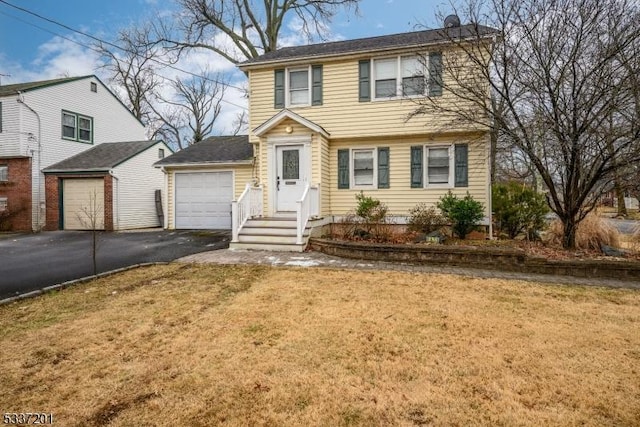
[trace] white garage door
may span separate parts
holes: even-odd
[[[63,228],[67,230],[89,230],[93,229],[104,230],[104,178],[92,178],[90,179],[63,179]]]
[[[180,229],[231,229],[231,203],[233,199],[233,179],[232,172],[208,172],[204,173],[175,173],[175,228]]]

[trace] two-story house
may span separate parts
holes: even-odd
[[[13,230],[41,230],[45,224],[45,177],[42,171],[48,167],[103,143],[146,140],[144,125],[134,116],[97,77],[91,75],[0,86],[0,212],[11,212],[10,225]]]
[[[232,221],[232,247],[256,247],[301,250],[306,242],[310,226],[338,221],[356,207],[356,194],[361,192],[385,202],[398,223],[406,220],[409,210],[421,202],[433,205],[448,191],[463,196],[468,192],[485,206],[485,225],[490,225],[490,142],[487,127],[468,123],[456,125],[452,118],[433,114],[406,119],[416,109],[420,100],[427,98],[461,108],[471,107],[445,89],[451,82],[446,65],[457,59],[464,64],[464,55],[457,42],[463,40],[491,39],[495,32],[490,28],[468,25],[385,36],[282,48],[238,65],[248,75],[250,132],[247,143],[254,147],[253,183],[244,188],[244,182],[229,183],[230,188],[235,188]],[[177,173],[168,169],[169,201],[180,195],[174,184]],[[246,158],[227,159],[223,167],[230,172],[238,169],[233,162],[246,162]],[[212,163],[208,165],[198,164],[200,174],[217,166]],[[168,225],[172,228],[176,210],[170,208]]]

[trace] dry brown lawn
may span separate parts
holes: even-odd
[[[4,412],[53,412],[56,426],[203,425],[293,425],[326,426],[353,425],[640,425],[640,292],[439,275],[390,272],[275,268],[260,266],[202,266],[174,264],[136,270],[0,308],[0,409]]]

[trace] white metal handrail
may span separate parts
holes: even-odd
[[[262,186],[252,186],[252,184],[248,183],[243,192],[237,200],[232,202],[232,242],[238,242],[239,234],[240,230],[245,224],[248,219],[261,216],[263,212],[263,199]]]

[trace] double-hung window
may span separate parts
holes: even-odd
[[[469,171],[468,158],[468,144],[464,143],[457,143],[452,145],[428,146],[412,146],[410,153],[410,179],[412,188],[441,188],[468,187],[468,175]]]
[[[5,212],[8,208],[8,201],[7,197],[0,197],[0,212]]]
[[[94,118],[67,111],[62,111],[62,136],[64,139],[68,139],[86,143],[93,143],[93,119]]]
[[[309,71],[308,67],[303,69],[296,69],[288,70],[288,85],[289,105],[293,106],[310,105],[310,86]]]
[[[8,165],[4,164],[6,165],[0,165],[0,182],[4,182],[8,181]]]
[[[427,148],[427,186],[440,185],[444,185],[448,186],[451,185],[452,156],[450,154],[451,150],[450,147],[437,147],[433,148]]]
[[[319,64],[309,66],[278,69],[274,70],[274,108],[318,106],[323,104],[323,66]]]
[[[353,187],[373,186],[375,182],[375,172],[374,167],[375,149],[354,149],[352,152]]]
[[[431,52],[426,55],[403,55],[378,59],[362,60],[358,61],[358,101],[363,102],[368,102],[372,100],[394,99],[399,97],[426,96],[441,96],[443,87],[443,61],[441,52]]]

